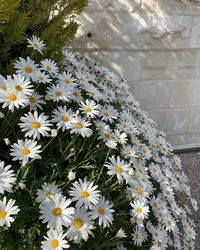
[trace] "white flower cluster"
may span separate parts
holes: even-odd
[[[194,249],[195,232],[193,223],[188,216],[186,209],[178,203],[175,196],[175,192],[183,192],[191,199],[190,189],[186,184],[186,178],[183,173],[180,160],[172,153],[172,148],[166,140],[164,133],[157,130],[156,125],[142,109],[130,93],[126,81],[118,77],[108,69],[98,64],[87,55],[75,55],[65,49],[63,64],[58,66],[52,59],[44,59],[37,63],[30,58],[19,58],[15,64],[16,73],[12,76],[0,77],[0,109],[1,121],[5,122],[8,113],[14,116],[17,109],[21,111],[18,126],[19,133],[16,137],[16,142],[11,144],[10,155],[13,161],[19,161],[21,165],[20,169],[25,168],[36,159],[43,159],[42,154],[48,146],[42,143],[44,138],[50,137],[50,144],[52,139],[67,132],[75,140],[78,136],[85,140],[93,135],[98,145],[93,149],[93,145],[85,145],[91,153],[101,147],[108,152],[104,162],[93,180],[76,177],[76,170],[68,172],[69,181],[75,181],[67,194],[63,194],[62,188],[54,182],[43,183],[41,190],[38,186],[37,199],[40,204],[40,219],[46,224],[49,229],[42,244],[42,250],[61,250],[70,247],[70,241],[77,243],[88,241],[90,236],[95,236],[94,232],[96,227],[95,220],[99,220],[97,224],[103,228],[111,228],[115,221],[113,216],[115,213],[114,200],[109,202],[101,193],[105,190],[100,186],[109,183],[110,188],[107,192],[111,192],[116,186],[121,187],[121,193],[125,192],[129,208],[125,211],[128,215],[132,229],[130,235],[120,229],[115,238],[121,238],[130,237],[133,245],[141,246],[150,238],[152,239],[151,250],[163,250],[173,245],[174,249]],[[10,165],[5,167],[4,162],[0,162],[0,193],[11,192],[11,187],[16,183],[16,177]],[[5,224],[9,226],[13,219],[10,215],[15,215],[20,211],[12,199],[7,202],[5,196],[0,203],[0,227]],[[45,46],[39,38],[34,37],[28,40],[29,46],[41,53]],[[128,249],[125,244],[114,249]],[[196,209],[196,202],[192,199],[192,204]]]

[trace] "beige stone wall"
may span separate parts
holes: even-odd
[[[142,107],[149,112],[151,116],[157,123],[159,128],[166,132],[171,143],[177,148],[183,148],[200,146],[200,7],[191,1],[171,0],[89,0],[89,5],[85,11],[78,18],[82,25],[73,46],[74,50],[87,51],[94,57],[117,72],[123,73],[126,79],[129,81],[131,89],[135,96],[140,102]],[[90,32],[91,37],[87,37]]]

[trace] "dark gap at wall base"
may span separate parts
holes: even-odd
[[[183,154],[187,153],[200,152],[200,147],[196,147],[198,148],[189,148],[176,150],[172,151],[176,154]]]

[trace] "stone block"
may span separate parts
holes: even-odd
[[[188,131],[189,122],[190,118],[190,110],[176,109],[169,110],[165,109],[161,110],[150,110],[148,111],[151,117],[157,122],[158,126],[159,129],[164,131],[165,132],[169,135],[172,135],[180,133],[187,133]]]
[[[114,71],[119,74],[119,73],[123,74],[126,80],[129,81],[138,81],[140,78],[140,59],[139,52],[131,51],[102,51],[98,52],[90,52],[90,55],[98,61],[102,63],[104,65],[110,68]]]
[[[157,11],[162,10],[163,10],[168,14],[174,14],[189,15],[193,16],[195,15],[199,15],[200,11],[200,6],[194,3],[193,1],[189,0],[183,0],[185,1],[177,0],[158,0],[157,3],[158,1],[157,7]]]
[[[200,134],[200,103],[199,105],[199,109],[195,109],[191,111],[191,114],[189,124],[189,132],[199,132]]]
[[[164,81],[149,81],[145,82],[141,82],[135,83],[134,84],[130,86],[130,89],[133,93],[135,97],[140,103],[143,108],[147,110],[149,109],[158,108],[165,108],[169,106],[169,101],[170,93],[168,85],[169,84]]]
[[[191,107],[189,108],[196,107],[200,107],[200,83],[199,79],[197,80],[192,79],[190,80],[177,80],[173,82],[173,81],[169,83],[170,89],[170,107],[175,107],[173,108],[180,107]]]
[[[200,54],[200,50],[184,50],[174,51],[160,51],[162,50],[154,51],[149,51],[141,53],[141,80],[166,79],[183,79],[200,78],[200,60],[199,62]]]
[[[195,16],[197,17],[193,17],[192,30],[191,34],[190,47],[193,48],[200,48],[200,24],[199,26],[200,22],[200,16]]]
[[[85,49],[85,48],[90,49],[98,48],[107,49],[137,49],[160,48],[183,48],[188,47],[190,35],[191,24],[192,18],[189,16],[174,15],[172,16],[162,15],[144,11],[132,13],[124,12],[116,12],[104,10],[96,12],[83,12],[77,19],[81,26],[77,34],[77,37],[73,43],[73,47]],[[88,31],[93,35],[88,38]]]
[[[174,147],[176,149],[191,148],[200,147],[200,133],[187,133],[187,134],[169,135],[168,134],[167,138],[169,141]]]
[[[157,0],[145,0],[144,2],[140,0],[90,0],[86,9],[86,11],[91,11],[89,12],[96,11],[100,11],[105,9],[111,11],[119,12],[122,11],[134,13],[133,12],[141,11],[143,9],[149,9],[149,12],[151,9],[154,13],[157,4]]]

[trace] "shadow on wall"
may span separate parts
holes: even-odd
[[[155,58],[156,62],[148,61],[148,66],[149,72],[153,72],[148,77],[140,78],[140,57],[143,61],[143,54],[132,53],[135,51],[145,51],[148,49],[154,50],[161,49],[176,49],[187,48],[192,43],[191,36],[192,16],[185,14],[192,13],[200,13],[200,7],[193,4],[189,4],[185,5],[177,0],[151,0],[147,1],[139,0],[91,0],[87,9],[78,19],[81,25],[76,39],[73,44],[73,49],[83,51],[87,50],[94,56],[117,72],[123,72],[128,81],[134,81],[154,79],[154,70],[154,64],[159,65],[160,70],[164,69],[168,79],[175,79],[181,75],[178,68],[178,61],[176,53],[170,55],[170,60],[173,63],[166,66],[165,62],[168,58],[163,62],[162,58]],[[182,57],[184,57],[184,52],[182,52]],[[134,71],[130,70],[133,66]],[[154,51],[148,53],[154,54]]]

